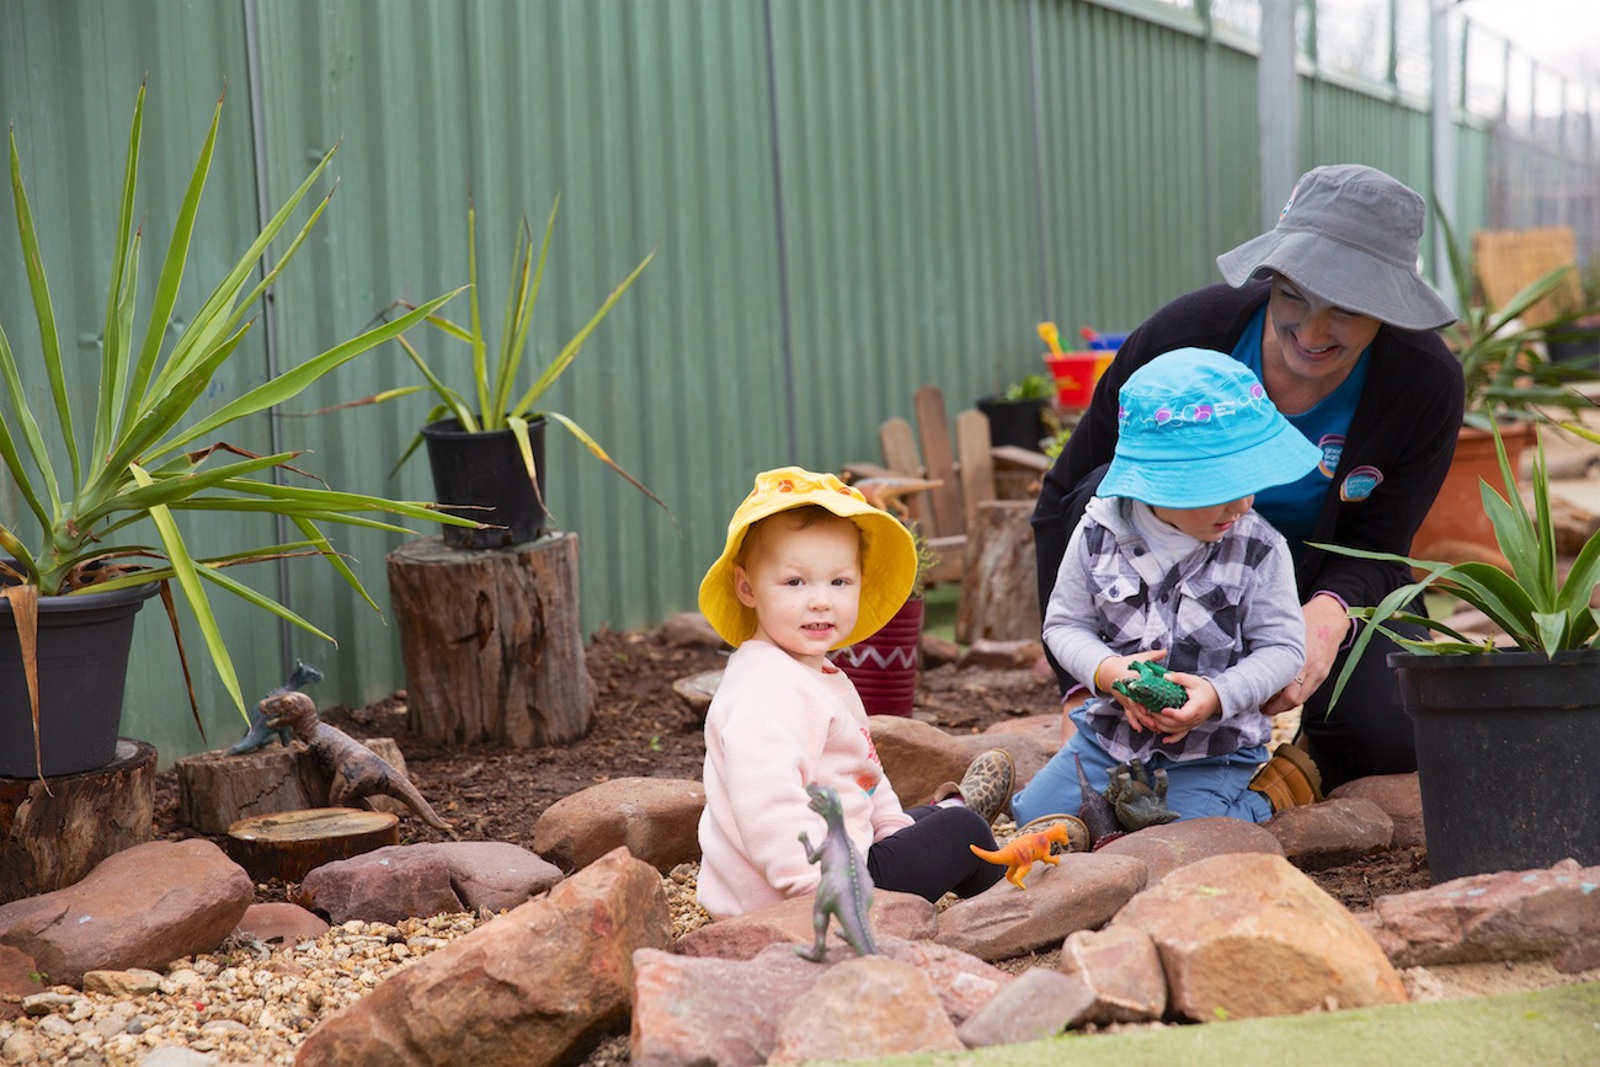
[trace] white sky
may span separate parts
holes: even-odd
[[[1600,88],[1600,0],[1463,0],[1458,9],[1471,19],[1505,37],[1529,55],[1574,77],[1583,78]]]

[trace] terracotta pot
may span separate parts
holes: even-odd
[[[1480,480],[1499,490],[1504,487],[1492,433],[1463,426],[1459,434],[1456,451],[1446,479],[1415,537],[1409,555],[1419,559],[1441,558],[1452,562],[1464,557],[1464,550],[1474,546],[1498,557],[1498,549],[1492,524],[1483,509]],[[1535,431],[1532,423],[1516,422],[1501,425],[1500,432],[1513,472],[1519,471],[1522,453],[1533,444]]]
[[[925,603],[920,597],[908,600],[896,614],[878,631],[865,639],[831,654],[833,662],[847,674],[855,685],[868,714],[910,716],[913,707],[920,663],[920,643]]]

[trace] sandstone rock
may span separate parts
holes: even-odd
[[[1097,1023],[1132,1022],[1160,1019],[1166,1011],[1167,989],[1165,974],[1155,944],[1145,932],[1129,925],[1113,925],[1101,930],[1081,930],[1069,935],[1062,947],[1058,970],[1082,981],[1094,996],[1094,1003],[1085,1020]]]
[[[0,944],[0,1021],[16,1017],[20,1012],[20,998],[43,991],[36,962],[28,954],[8,945]]]
[[[1107,855],[1103,852],[1064,854],[1056,866],[1036,865],[1022,891],[1004,880],[973,898],[953,904],[940,915],[936,941],[989,961],[1006,959],[1060,943],[1073,931],[1101,926],[1146,885],[1147,873],[1143,863],[1131,857]]]
[[[240,922],[237,931],[240,936],[257,940],[269,945],[292,945],[316,939],[329,930],[329,924],[306,908],[288,902],[268,902],[249,906]]]
[[[1329,799],[1361,798],[1373,802],[1389,816],[1394,826],[1393,849],[1425,846],[1422,807],[1417,773],[1411,773],[1363,777],[1346,783],[1328,793]]]
[[[1574,974],[1589,970],[1600,968],[1600,938],[1594,938],[1565,947],[1556,954],[1553,963],[1555,971],[1566,974]]]
[[[1043,653],[1042,643],[1036,639],[1014,640],[996,640],[980,638],[972,643],[958,662],[962,669],[972,668],[1030,670]]]
[[[299,1049],[297,1067],[472,1064],[476,1067],[534,1067],[579,1061],[603,1035],[627,1028],[633,979],[632,955],[640,948],[666,949],[672,923],[658,871],[619,848],[553,888],[548,895],[521,905],[382,982],[372,992],[324,1021]]]
[[[578,870],[618,847],[626,847],[633,856],[665,873],[680,863],[698,861],[700,854],[697,833],[698,821],[705,802],[703,785],[698,781],[657,778],[617,778],[563,797],[546,809],[535,825],[533,851],[565,870]]]
[[[679,613],[669,617],[659,627],[658,634],[662,639],[675,646],[720,649],[726,644],[702,614],[696,611]]]
[[[490,912],[516,906],[556,884],[562,877],[560,870],[526,849],[505,842],[445,842],[390,846],[318,867],[307,874],[294,897],[297,903],[339,924],[354,919],[395,924],[403,919],[487,908]]]
[[[1154,884],[1181,867],[1212,856],[1236,853],[1261,853],[1283,856],[1283,848],[1274,835],[1262,826],[1229,817],[1206,817],[1150,827],[1114,840],[1094,854],[1125,856],[1142,860],[1148,869],[1150,882]]]
[[[975,1015],[959,1026],[958,1035],[969,1049],[1039,1040],[1056,1035],[1065,1029],[1081,1026],[1095,1003],[1094,994],[1079,978],[1043,968],[1032,968],[995,996]]]
[[[888,958],[913,965],[927,978],[950,1021],[958,1027],[1015,980],[1013,976],[970,954],[926,940],[910,941],[899,938],[879,938],[880,952]]]
[[[957,643],[931,632],[924,632],[920,638],[920,650],[924,669],[929,670],[958,662],[961,656],[961,648]]]
[[[1264,827],[1280,842],[1286,858],[1303,870],[1321,870],[1390,849],[1395,830],[1391,818],[1374,802],[1356,797],[1346,797],[1288,809],[1276,814]]]
[[[850,960],[828,969],[780,1020],[770,1064],[882,1057],[914,1052],[961,1051],[965,1048],[925,976],[912,965],[878,956]]]
[[[991,737],[1002,734],[1013,734],[1029,738],[1039,744],[1048,754],[1053,755],[1077,730],[1070,720],[1065,720],[1066,735],[1063,739],[1063,716],[1055,714],[1020,717],[995,723],[984,731],[984,736]]]
[[[1583,867],[1569,858],[1547,869],[1474,875],[1413,892],[1379,897],[1374,903],[1371,922],[1373,934],[1396,966],[1511,959],[1550,954],[1584,941],[1600,939],[1600,867]]]
[[[85,971],[99,969],[162,968],[175,958],[213,950],[231,933],[253,899],[254,887],[245,871],[207,840],[151,841],[109,856],[76,884],[57,891],[0,905],[0,944],[8,944],[32,956],[41,971],[58,983],[76,984]]]
[[[988,748],[1001,748],[1010,753],[1016,766],[1016,781],[1018,788],[1044,766],[1052,750],[1032,737],[1015,734],[1001,735],[951,735],[936,727],[909,717],[871,716],[872,739],[887,775],[903,805],[908,808],[928,802],[937,788],[946,781],[959,782],[971,761]]]
[[[1167,978],[1171,1011],[1192,1021],[1255,1017],[1403,1002],[1407,999],[1401,979],[1379,947],[1348,911],[1280,856],[1260,853],[1220,855],[1188,864],[1129,901],[1112,923],[1144,930],[1158,948]]]
[[[724,674],[722,669],[701,672],[674,680],[672,684],[673,690],[696,717],[703,723],[709,711],[710,706]]]
[[[750,959],[774,943],[809,946],[814,943],[814,895],[807,894],[700,927],[683,936],[673,945],[673,951],[684,955],[730,959]],[[879,943],[890,937],[910,940],[933,939],[937,927],[937,915],[934,905],[918,895],[875,889],[868,920]],[[830,928],[829,945],[842,944],[835,922]]]
[[[155,971],[143,969],[101,970],[85,972],[82,981],[83,991],[118,996],[144,996],[158,991],[162,976]]]

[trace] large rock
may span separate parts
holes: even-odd
[[[1081,930],[1069,935],[1062,947],[1058,970],[1081,980],[1092,993],[1094,1000],[1085,1021],[1106,1024],[1160,1019],[1166,1011],[1167,991],[1165,974],[1155,944],[1146,933],[1130,925],[1112,925],[1100,930]]]
[[[705,802],[704,786],[699,781],[632,777],[610,780],[569,795],[555,802],[540,815],[535,827],[533,847],[539,855],[569,871],[580,869],[616,848],[625,846],[634,857],[655,866],[663,874],[681,863],[698,861],[700,853],[696,827]]]
[[[926,976],[913,965],[879,956],[852,959],[828,969],[780,1020],[769,1064],[885,1057],[915,1052],[961,1051],[965,1048]]]
[[[1406,995],[1400,978],[1373,938],[1341,905],[1279,855],[1250,853],[1215,856],[1178,869],[1130,901],[1114,919],[1113,926],[1131,926],[1149,935],[1159,951],[1168,982],[1170,1011],[1193,1021],[1266,1016],[1404,1002]]]
[[[162,969],[175,958],[214,950],[233,930],[253,900],[254,886],[245,871],[208,840],[147,842],[107,857],[79,882],[61,890],[0,905],[0,942],[30,955],[55,983],[77,984],[88,970],[141,968]]]
[[[1053,750],[1032,736],[1017,734],[953,735],[910,717],[871,716],[872,739],[888,777],[903,805],[908,808],[928,802],[937,788],[945,782],[959,782],[973,759],[988,749],[1004,749],[1011,755],[1016,767],[1016,784],[1018,789],[1044,766]]]
[[[40,980],[38,965],[31,956],[11,946],[0,944],[0,1023],[21,1014],[20,1003],[23,997],[44,991],[44,986]]]
[[[444,1067],[534,1067],[579,1061],[604,1035],[627,1029],[636,949],[665,949],[671,936],[671,919],[659,872],[619,848],[556,886],[546,896],[530,901],[393,975],[364,997],[327,1019],[301,1046],[296,1067]]]
[[[1286,858],[1303,870],[1322,870],[1390,849],[1394,836],[1394,823],[1375,802],[1358,797],[1345,797],[1287,809],[1275,815],[1264,827],[1280,842]]]
[[[352,919],[393,924],[408,918],[483,909],[497,911],[518,906],[561,881],[560,869],[524,848],[504,842],[443,842],[389,846],[314,868],[301,882],[295,901],[338,924]]]
[[[1572,945],[1600,940],[1600,867],[1583,867],[1569,858],[1547,869],[1474,875],[1413,892],[1379,897],[1363,919],[1392,961],[1399,966],[1512,959],[1556,953]]]
[[[1147,828],[1114,840],[1097,851],[1095,855],[1115,855],[1139,859],[1147,866],[1150,883],[1155,883],[1181,867],[1209,857],[1238,853],[1260,853],[1283,856],[1283,848],[1274,835],[1264,827],[1241,820],[1221,816],[1185,820]]]
[[[712,956],[727,959],[750,959],[774,943],[810,946],[814,943],[814,894],[805,894],[700,927],[679,939],[672,948],[677,953],[693,956]],[[919,895],[875,889],[868,920],[877,941],[893,938],[908,940],[932,939],[938,927],[935,906]],[[842,944],[836,920],[830,922],[829,945]]]
[[[239,937],[254,939],[277,947],[315,940],[329,931],[329,923],[305,908],[292,903],[282,902],[268,902],[249,906],[235,931]]]
[[[1006,959],[1043,948],[1057,946],[1073,931],[1098,927],[1114,916],[1125,903],[1147,885],[1145,864],[1131,857],[1109,856],[1102,853],[1067,853],[1056,866],[1036,865],[1022,890],[1003,880],[981,894],[948,907],[940,916],[936,941],[989,961]]]
[[[1425,839],[1419,781],[1416,772],[1411,773],[1363,777],[1347,782],[1328,793],[1329,799],[1363,799],[1373,802],[1388,815],[1394,827],[1393,847],[1397,849],[1424,846]]]
[[[990,1047],[1044,1039],[1084,1023],[1095,1003],[1094,994],[1079,978],[1042,968],[1031,968],[987,1003],[979,1012],[959,1027],[958,1035],[969,1048]]]

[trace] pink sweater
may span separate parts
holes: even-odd
[[[815,890],[820,878],[819,867],[808,863],[797,834],[804,829],[816,848],[826,832],[822,817],[809,809],[806,782],[835,786],[841,798],[847,831],[864,860],[871,843],[911,824],[885,775],[871,740],[866,713],[852,682],[838,669],[814,670],[768,642],[750,639],[732,654],[706,719],[705,807],[697,830],[703,857],[697,886],[700,903],[715,918],[724,918]]]

